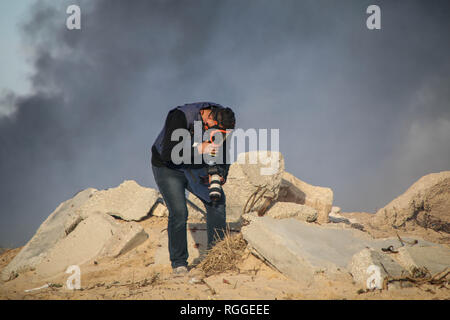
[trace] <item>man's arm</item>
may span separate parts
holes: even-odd
[[[230,165],[231,164],[227,163],[227,154],[228,156],[229,161],[231,161],[229,154],[229,150],[227,142],[227,140],[226,139],[222,145],[223,151],[223,163],[218,165],[220,169],[220,173],[223,179],[224,179],[222,183],[224,184],[226,181],[228,174]]]
[[[169,113],[166,119],[164,137],[163,139],[161,156],[162,160],[167,163],[173,164],[171,160],[172,149],[180,142],[178,141],[172,141],[171,138],[173,131],[177,129],[183,129],[188,130],[187,126],[187,122],[185,114],[180,110],[173,110],[169,112]],[[191,147],[191,162],[192,164],[196,152],[198,152],[196,147]]]

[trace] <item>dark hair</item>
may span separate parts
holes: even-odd
[[[235,115],[232,109],[227,107],[222,109],[217,108],[213,108],[212,110],[214,119],[225,129],[234,129],[235,127]]]

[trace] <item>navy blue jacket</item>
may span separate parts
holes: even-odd
[[[202,164],[187,164],[175,165],[170,161],[166,161],[164,165],[175,170],[183,172],[189,184],[189,187],[196,196],[210,203],[208,184],[204,182],[207,181],[207,171],[208,165],[202,162]],[[186,128],[191,134],[191,141],[194,142],[193,135],[194,121],[202,121],[201,117],[200,110],[210,106],[214,106],[220,108],[224,108],[220,104],[209,102],[200,102],[198,103],[186,104],[182,106],[179,106],[169,111],[169,113],[175,110],[179,110],[183,112],[186,118]],[[155,157],[155,153],[157,153],[157,158],[160,159],[164,148],[164,141],[170,141],[171,132],[166,132],[166,124],[157,137],[152,147],[152,154],[153,152],[152,162]],[[228,174],[229,164],[224,163],[222,164],[218,164],[222,177],[226,180]],[[228,152],[225,144],[224,156]],[[193,148],[192,153],[196,152],[196,148]],[[165,138],[166,133],[169,136]],[[203,135],[203,127],[202,129],[202,137]]]

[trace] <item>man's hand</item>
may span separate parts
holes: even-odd
[[[197,148],[199,154],[209,154],[213,156],[218,152],[218,148],[208,141],[204,141],[203,143],[198,145]]]

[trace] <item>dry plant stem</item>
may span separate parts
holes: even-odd
[[[199,264],[199,268],[208,276],[209,276],[231,270],[237,270],[236,263],[242,258],[245,249],[247,245],[241,234],[233,235],[227,230],[225,237],[209,250],[204,260]]]
[[[267,190],[263,190],[263,192],[257,197],[256,197],[262,188],[263,187],[258,187],[255,191],[255,192],[250,195],[246,202],[243,209],[243,214],[250,212],[257,201],[259,201],[262,197],[266,191]],[[247,210],[247,206],[250,200],[252,200],[248,209]]]
[[[439,272],[432,276],[430,274],[426,269],[424,273],[422,269],[417,271],[422,271],[420,275],[415,275],[414,272],[409,276],[393,277],[385,277],[383,284],[383,289],[387,289],[387,287],[390,282],[399,281],[400,283],[405,282],[411,282],[418,286],[425,284],[438,285],[442,285],[447,286],[449,280],[445,279],[450,273],[450,267],[446,267],[443,271]]]

